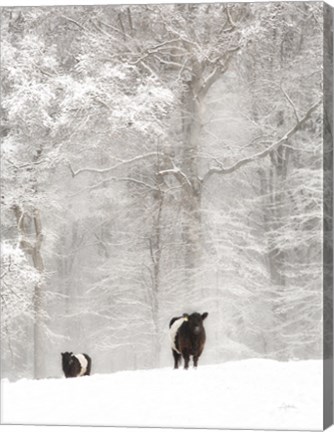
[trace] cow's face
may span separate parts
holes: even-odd
[[[192,333],[196,335],[199,335],[203,330],[203,321],[208,315],[208,313],[206,312],[202,314],[196,313],[192,313],[194,314],[189,315],[188,320],[189,327]]]
[[[61,353],[62,358],[63,362],[67,363],[67,364],[71,363],[71,358],[73,353],[71,352],[63,352],[65,353]]]

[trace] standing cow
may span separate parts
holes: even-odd
[[[177,369],[182,356],[184,360],[184,368],[188,370],[190,357],[191,355],[193,358],[193,363],[194,367],[197,367],[199,358],[203,351],[206,338],[205,330],[203,324],[203,322],[208,315],[207,311],[202,314],[196,312],[191,314],[184,314],[180,317],[175,317],[170,321],[169,330],[172,351],[174,359],[174,368]]]
[[[66,378],[77,377],[86,375],[90,375],[91,367],[91,358],[86,354],[75,354],[75,355],[71,352],[65,352],[61,353],[62,359],[62,367],[64,374]]]

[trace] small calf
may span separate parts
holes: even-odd
[[[65,352],[61,353],[62,359],[62,367],[64,374],[66,378],[77,377],[86,375],[86,376],[90,375],[91,367],[91,359],[88,355],[83,353],[81,354],[75,354],[75,355],[71,352]]]
[[[194,367],[197,367],[199,358],[203,351],[206,338],[205,330],[203,324],[203,322],[208,315],[207,311],[202,314],[196,312],[189,315],[185,313],[180,317],[175,317],[170,321],[169,330],[172,351],[174,359],[174,368],[177,369],[182,356],[184,360],[184,368],[188,370],[190,357],[191,355],[193,358],[193,363]]]

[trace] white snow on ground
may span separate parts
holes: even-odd
[[[34,380],[23,379],[16,382],[10,382],[4,378],[1,383],[1,403],[2,423],[9,424],[97,425],[159,427],[157,426],[242,429],[295,429],[318,430],[322,429],[322,361],[280,362],[254,359],[207,366],[200,365],[197,369],[182,370],[162,369],[118,372],[111,374],[96,374],[89,377]]]

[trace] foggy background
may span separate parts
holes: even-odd
[[[86,352],[93,358],[93,373],[132,369],[173,366],[167,332],[170,318],[191,311],[208,312],[206,349],[199,363],[214,363],[256,357],[284,360],[322,358],[322,252],[323,162],[322,129],[327,117],[322,115],[323,3],[287,3],[63,7],[3,8],[1,20],[2,145],[2,250],[1,291],[2,375],[10,378],[60,376],[60,351]]]

